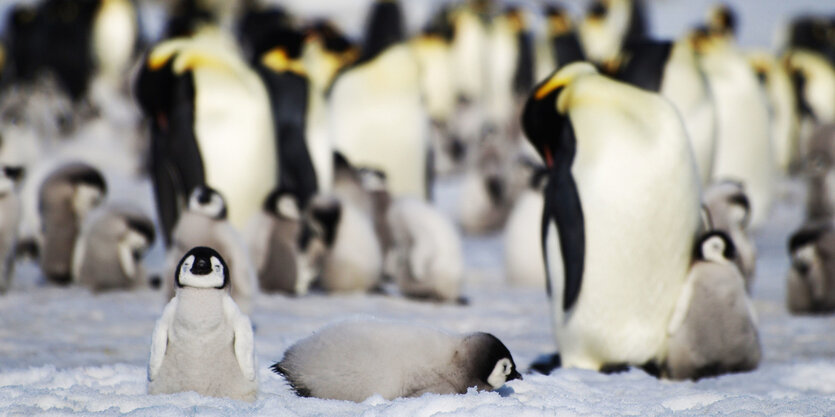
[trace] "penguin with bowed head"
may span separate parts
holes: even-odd
[[[230,271],[219,253],[209,247],[196,247],[189,250],[178,264],[174,276],[177,289],[175,297],[167,304],[153,331],[148,369],[148,393],[153,395],[192,391],[202,395],[228,398],[250,402],[255,400],[257,391],[253,330],[249,318],[242,313],[229,295]]]
[[[509,350],[499,339],[488,333],[453,334],[433,328],[403,323],[366,320],[350,320],[331,325],[296,343],[286,351],[282,360],[272,366],[273,371],[283,376],[299,396],[360,402],[373,395],[379,395],[388,400],[403,397],[417,397],[426,393],[445,394],[462,394],[472,387],[481,390],[495,390],[509,381],[521,378]]]
[[[173,277],[176,272],[177,263],[189,248],[197,246],[210,246],[223,255],[230,270],[231,280],[230,284],[232,297],[243,312],[247,314],[251,312],[252,299],[257,290],[257,279],[250,255],[245,242],[239,233],[230,223],[227,217],[227,207],[224,198],[218,191],[202,184],[193,190],[189,199],[188,209],[182,213],[172,235],[172,243],[166,255],[166,277]],[[176,282],[171,281],[168,286],[168,297],[175,296]]]
[[[259,287],[265,293],[279,292],[294,294],[304,293],[309,285],[298,279],[299,275],[297,266],[299,254],[298,243],[302,228],[301,213],[295,195],[288,190],[279,188],[271,193],[265,201],[262,211],[255,219],[249,228],[248,239],[250,251],[258,277]]]
[[[746,292],[744,279],[734,261],[736,255],[732,239],[721,231],[710,231],[701,236],[695,248],[694,261],[668,326],[668,354],[661,375],[673,379],[698,379],[733,372],[743,372],[756,369],[762,356],[757,327],[756,313]]]
[[[38,193],[38,204],[41,224],[40,263],[41,269],[49,282],[68,285],[71,281],[71,266],[76,240],[87,216],[91,210],[101,204],[107,193],[107,186],[104,178],[98,169],[85,163],[77,162],[62,165],[51,173],[43,182]]]
[[[835,311],[835,253],[835,229],[831,219],[823,221],[811,222],[803,226],[791,236],[788,246],[791,263],[790,270],[788,274],[786,300],[789,311],[793,314],[801,315],[806,314],[825,314]]]
[[[148,284],[148,278],[141,262],[155,240],[154,222],[142,211],[125,204],[104,206],[92,213],[85,222],[74,247],[72,270],[74,282],[87,287],[96,292],[120,289],[140,288]]]
[[[13,276],[19,223],[20,219],[20,199],[17,193],[16,184],[22,174],[21,168],[9,166],[3,166],[0,170],[0,294],[4,293],[9,289]]]
[[[600,370],[614,369],[628,365],[657,365],[665,356],[666,324],[689,269],[693,243],[689,238],[696,234],[700,223],[699,179],[685,128],[675,108],[662,96],[601,76],[589,63],[574,63],[560,69],[534,89],[523,112],[523,125],[527,137],[537,150],[548,168],[541,232],[555,337],[563,366]],[[648,292],[656,295],[651,304],[644,301]]]

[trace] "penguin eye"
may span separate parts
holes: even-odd
[[[220,272],[221,270],[221,269],[219,265],[215,265],[214,268],[215,272]]]

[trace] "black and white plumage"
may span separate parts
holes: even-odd
[[[699,226],[699,182],[691,149],[680,116],[668,101],[657,95],[602,76],[589,64],[576,63],[564,67],[534,89],[523,113],[523,126],[530,141],[537,149],[549,170],[541,232],[556,339],[564,366],[598,369],[615,364],[641,365],[664,359],[665,329],[689,266],[693,238]],[[649,293],[655,294],[650,302],[645,295]]]
[[[166,279],[174,276],[177,263],[190,248],[197,246],[206,246],[214,248],[223,256],[228,265],[232,279],[230,293],[235,302],[245,314],[250,314],[253,295],[257,292],[256,273],[249,252],[241,235],[230,223],[227,217],[227,208],[224,197],[216,190],[205,186],[198,186],[193,190],[189,199],[188,209],[183,212],[173,232],[171,245],[166,255]],[[170,281],[168,287],[168,297],[175,296],[176,282]]]
[[[74,247],[72,269],[73,281],[87,287],[96,292],[110,290],[140,288],[147,284],[147,276],[141,261],[152,245],[156,236],[153,221],[142,211],[127,205],[107,205],[96,210],[87,218]]]
[[[221,255],[208,247],[197,247],[189,250],[178,264],[173,278],[177,286],[176,296],[167,304],[153,331],[148,370],[148,394],[167,394],[188,391],[194,391],[202,395],[230,398],[245,401],[254,401],[257,393],[256,369],[255,365],[253,331],[249,318],[240,311],[228,293],[230,273]]]
[[[206,27],[190,38],[178,38],[158,44],[147,54],[134,84],[134,93],[150,125],[151,137],[151,172],[163,237],[170,244],[171,233],[191,190],[198,185],[207,184],[221,192],[227,201],[229,221],[242,231],[252,215],[258,212],[265,198],[277,185],[279,173],[279,157],[267,91],[257,75],[241,58],[231,37],[217,28]]]
[[[41,232],[40,241],[40,265],[43,273],[51,283],[68,284],[71,280],[71,266],[75,244],[85,218],[90,211],[102,202],[107,193],[107,186],[104,178],[98,169],[85,163],[78,162],[61,165],[47,177],[41,185],[38,194],[38,211],[40,215]]]
[[[391,322],[352,320],[331,325],[296,343],[286,351],[282,360],[271,367],[275,372],[282,375],[299,396],[346,400],[360,402],[375,394],[389,400],[401,397],[417,397],[427,393],[445,394],[464,393],[471,387],[483,390],[497,389],[508,381],[521,378],[506,345],[489,333],[453,334],[427,327]]]
[[[278,189],[271,193],[265,201],[262,211],[249,227],[248,239],[250,251],[258,277],[259,288],[266,293],[279,292],[294,294],[304,293],[309,285],[300,280],[297,266],[299,254],[298,243],[301,236],[302,223],[301,212],[294,194],[286,190]]]
[[[732,239],[724,232],[712,231],[701,236],[696,246],[694,263],[691,268],[668,327],[668,355],[661,374],[672,379],[697,379],[733,372],[743,372],[755,369],[761,360],[762,354],[758,334],[756,313],[745,289],[745,283],[742,275],[734,262],[735,252]]]
[[[732,241],[737,256],[732,259],[737,266],[745,279],[745,286],[749,294],[752,289],[756,265],[756,248],[753,240],[749,235],[748,227],[750,220],[750,203],[745,191],[744,186],[740,183],[729,181],[715,183],[705,188],[703,198],[705,207],[708,213],[709,229],[724,232]]]
[[[803,226],[791,236],[788,245],[789,255],[791,259],[791,267],[788,274],[786,300],[789,311],[793,314],[814,314],[829,313],[835,310],[835,255],[835,229],[830,218],[824,221],[811,222]]]

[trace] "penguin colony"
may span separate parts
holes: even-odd
[[[578,17],[556,4],[527,9],[484,0],[451,2],[440,7],[417,33],[408,33],[401,4],[395,0],[373,0],[360,38],[352,39],[329,20],[301,18],[268,3],[179,0],[170,3],[160,38],[142,36],[137,3],[131,0],[46,0],[14,4],[7,17],[0,58],[0,294],[13,289],[15,263],[35,261],[46,285],[81,285],[93,291],[135,290],[163,284],[168,302],[151,336],[148,394],[183,392],[253,401],[259,393],[251,314],[261,294],[377,292],[437,303],[467,304],[462,236],[503,232],[508,283],[543,288],[551,305],[551,329],[559,352],[531,368],[547,373],[557,365],[611,372],[635,366],[664,379],[696,379],[756,369],[762,357],[751,293],[756,288],[756,248],[751,235],[768,220],[779,177],[799,177],[806,183],[806,222],[788,240],[787,308],[797,315],[835,312],[835,19],[812,16],[795,18],[778,52],[744,51],[734,41],[740,18],[726,5],[710,9],[703,23],[670,40],[653,39],[642,0],[596,0]],[[521,376],[508,347],[490,333],[456,334],[403,322],[350,320],[330,325],[292,345],[271,368],[298,395],[360,402],[376,394],[386,399],[496,389]],[[458,207],[451,218],[431,200],[436,175],[460,180]],[[145,208],[128,203],[111,185],[127,178],[150,184],[154,197]],[[112,137],[106,158],[77,152],[89,131]],[[163,267],[142,262],[156,244],[167,253]]]

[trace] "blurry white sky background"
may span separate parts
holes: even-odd
[[[810,13],[835,15],[835,0],[726,0],[737,12],[739,19],[739,42],[742,47],[775,48],[778,33],[782,32],[786,22],[793,16]],[[702,21],[709,7],[718,2],[714,0],[646,0],[651,31],[658,38],[675,38]],[[360,34],[365,15],[372,0],[265,0],[287,7],[291,12],[304,16],[320,16],[332,18],[351,35],[355,37]],[[415,33],[439,5],[450,0],[402,0],[410,32]],[[158,33],[162,26],[158,5],[163,4],[165,0],[138,0],[144,11],[150,12],[145,17],[146,32]],[[34,0],[0,0],[0,31],[4,25],[8,8],[19,1],[33,4]],[[584,10],[588,0],[565,0],[560,3],[574,11],[576,16]],[[502,3],[524,5],[533,9],[543,4],[543,0],[511,0]]]

